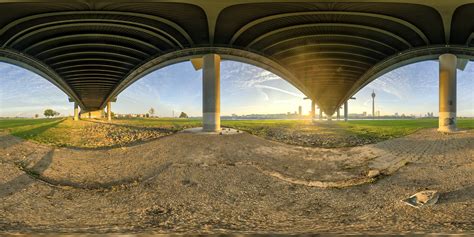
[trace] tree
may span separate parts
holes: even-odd
[[[51,109],[46,109],[44,112],[44,116],[48,118],[54,116],[54,111]]]
[[[35,116],[33,117],[38,118],[39,116],[39,114],[35,114]]]
[[[155,111],[153,107],[151,107],[148,113],[149,113],[149,114],[152,118],[155,113]]]
[[[188,115],[186,113],[182,112],[181,113],[179,117],[180,118],[188,118]]]
[[[46,109],[44,112],[44,116],[48,118],[51,117],[57,116],[61,114],[60,113],[51,109]]]

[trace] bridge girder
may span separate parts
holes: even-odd
[[[150,72],[168,65],[212,53],[221,54],[222,58],[240,61],[262,67],[278,75],[291,83],[319,105],[326,114],[331,114],[350,97],[368,83],[384,73],[397,67],[422,60],[436,59],[441,53],[452,53],[467,58],[472,58],[474,41],[474,24],[468,17],[474,15],[474,3],[469,0],[450,1],[440,0],[402,0],[395,3],[390,0],[371,1],[367,0],[302,0],[297,3],[293,1],[247,0],[213,1],[204,0],[130,1],[70,1],[63,3],[51,0],[22,1],[18,0],[0,0],[0,60],[19,65],[37,73],[56,85],[85,110],[103,109],[109,101],[138,79]]]

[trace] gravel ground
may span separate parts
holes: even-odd
[[[22,126],[12,124],[12,128],[8,128],[8,121],[3,127],[13,135],[43,144],[59,147],[80,148],[94,149],[97,148],[110,148],[115,147],[128,146],[152,140],[175,133],[180,130],[180,127],[154,127],[134,126],[122,124],[109,123],[101,120],[86,120],[74,121],[70,118],[66,119],[38,120],[31,120],[30,124],[26,123]],[[33,124],[37,121],[42,123]],[[0,132],[3,130],[0,127]]]
[[[252,134],[271,140],[293,145],[312,147],[332,148],[343,147],[348,147],[364,145],[379,142],[387,139],[371,136],[363,136],[352,134],[322,134],[317,132],[311,131],[297,130],[289,128],[270,127],[262,127],[261,129],[257,129],[250,131]]]
[[[117,125],[99,121],[90,121],[85,123],[82,129],[81,128],[78,136],[83,138],[77,146],[89,148],[104,147],[112,147],[123,146],[145,141],[149,141],[154,139],[172,134],[176,131],[163,128],[140,127],[121,125]]]
[[[254,125],[250,126],[244,123],[236,126],[230,126],[236,129],[240,129],[263,138],[288,144],[309,147],[334,148],[359,146],[383,141],[391,138],[382,136],[376,133],[372,134],[358,134],[345,127],[340,126],[340,124],[334,122],[320,121],[316,121],[312,123],[300,123],[290,124],[294,126],[282,125],[284,126],[266,125],[256,126]]]
[[[328,232],[375,233],[434,232],[439,233],[474,233],[474,131],[448,135],[440,134],[433,130],[423,130],[409,136],[360,147],[331,149],[298,147],[265,140],[248,134],[241,134],[224,136],[180,133],[131,146],[108,149],[85,149],[57,148],[21,140],[6,134],[0,134],[0,232],[73,232],[102,233],[106,232],[135,233],[233,233],[237,232],[282,233]],[[318,188],[292,182],[291,180],[310,180],[335,181],[366,176],[371,166],[390,163],[399,164],[403,159],[403,167],[390,175],[383,175],[375,182],[344,188]],[[424,189],[435,189],[441,192],[439,203],[429,208],[415,209],[398,201]],[[290,182],[269,174],[276,173],[291,178]]]

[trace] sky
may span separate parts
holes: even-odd
[[[302,100],[306,96],[289,83],[275,75],[263,69],[250,65],[232,61],[223,61],[221,65],[221,115],[270,114],[293,112],[298,111],[298,106],[303,106],[303,114],[308,114],[310,109],[310,100]],[[117,98],[117,102],[112,104],[112,110],[116,113],[146,113],[150,108],[154,108],[158,116],[165,117],[177,116],[181,112],[185,112],[191,116],[202,116],[202,72],[194,70],[190,62],[184,62],[169,66],[151,73],[134,83],[120,94]],[[426,61],[405,66],[392,71],[378,78],[359,91],[349,103],[349,113],[371,113],[371,94],[374,90],[376,94],[376,110],[380,111],[381,115],[390,115],[395,113],[408,115],[413,114],[417,116],[432,112],[437,116],[438,108],[438,61]],[[0,62],[0,117],[31,117],[38,113],[41,117],[44,110],[48,108],[54,109],[64,115],[73,115],[73,104],[68,102],[68,97],[60,90],[48,81],[33,73],[16,66]],[[458,70],[457,88],[458,100],[458,116],[474,116],[474,63],[470,62],[463,72]]]

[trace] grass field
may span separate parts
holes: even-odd
[[[146,127],[163,128],[178,131],[183,129],[202,126],[201,120],[197,119],[184,119],[162,118],[132,118],[128,119],[116,119],[112,121],[116,124]]]
[[[246,131],[252,134],[269,139],[296,145],[323,147],[327,148],[353,146],[367,144],[407,135],[424,128],[436,128],[438,125],[438,119],[416,119],[412,120],[354,120],[346,122],[340,121],[333,121],[329,123],[325,121],[293,120],[246,120],[222,121],[222,125]],[[462,129],[474,129],[474,119],[458,119],[458,127]]]
[[[56,132],[54,128],[61,124],[65,119],[2,119],[0,122],[0,130],[5,130],[9,131],[12,135],[26,139],[36,140],[36,141],[44,143],[50,143],[49,140],[67,139],[67,137],[63,137],[61,133]],[[62,129],[63,133],[69,129],[70,129],[68,125],[68,129]]]
[[[347,122],[339,121],[328,122],[320,121],[313,122],[306,120],[222,120],[222,126],[230,127],[272,140],[298,145],[320,147],[342,147],[366,144],[407,135],[424,128],[435,128],[439,125],[437,119],[418,119],[416,120],[356,120]],[[92,121],[83,120],[78,122],[62,118],[64,119],[0,119],[0,130],[6,130],[12,135],[42,143],[59,146],[82,147],[92,148],[97,147],[112,146],[114,142],[123,144],[137,140],[145,140],[162,135],[149,134],[150,129],[164,129],[168,134],[187,128],[201,126],[201,121],[194,119],[170,119],[166,118],[154,119],[137,118],[131,119],[117,119],[113,121],[114,126],[106,125]],[[474,119],[458,119],[458,127],[464,129],[474,129]],[[146,132],[146,136],[141,135]]]
[[[21,138],[47,144],[61,146],[70,146],[76,144],[82,143],[82,139],[80,135],[89,123],[90,122],[83,121],[75,122],[70,119],[59,118],[57,119],[10,119],[0,120],[0,130],[7,130],[13,135]]]

